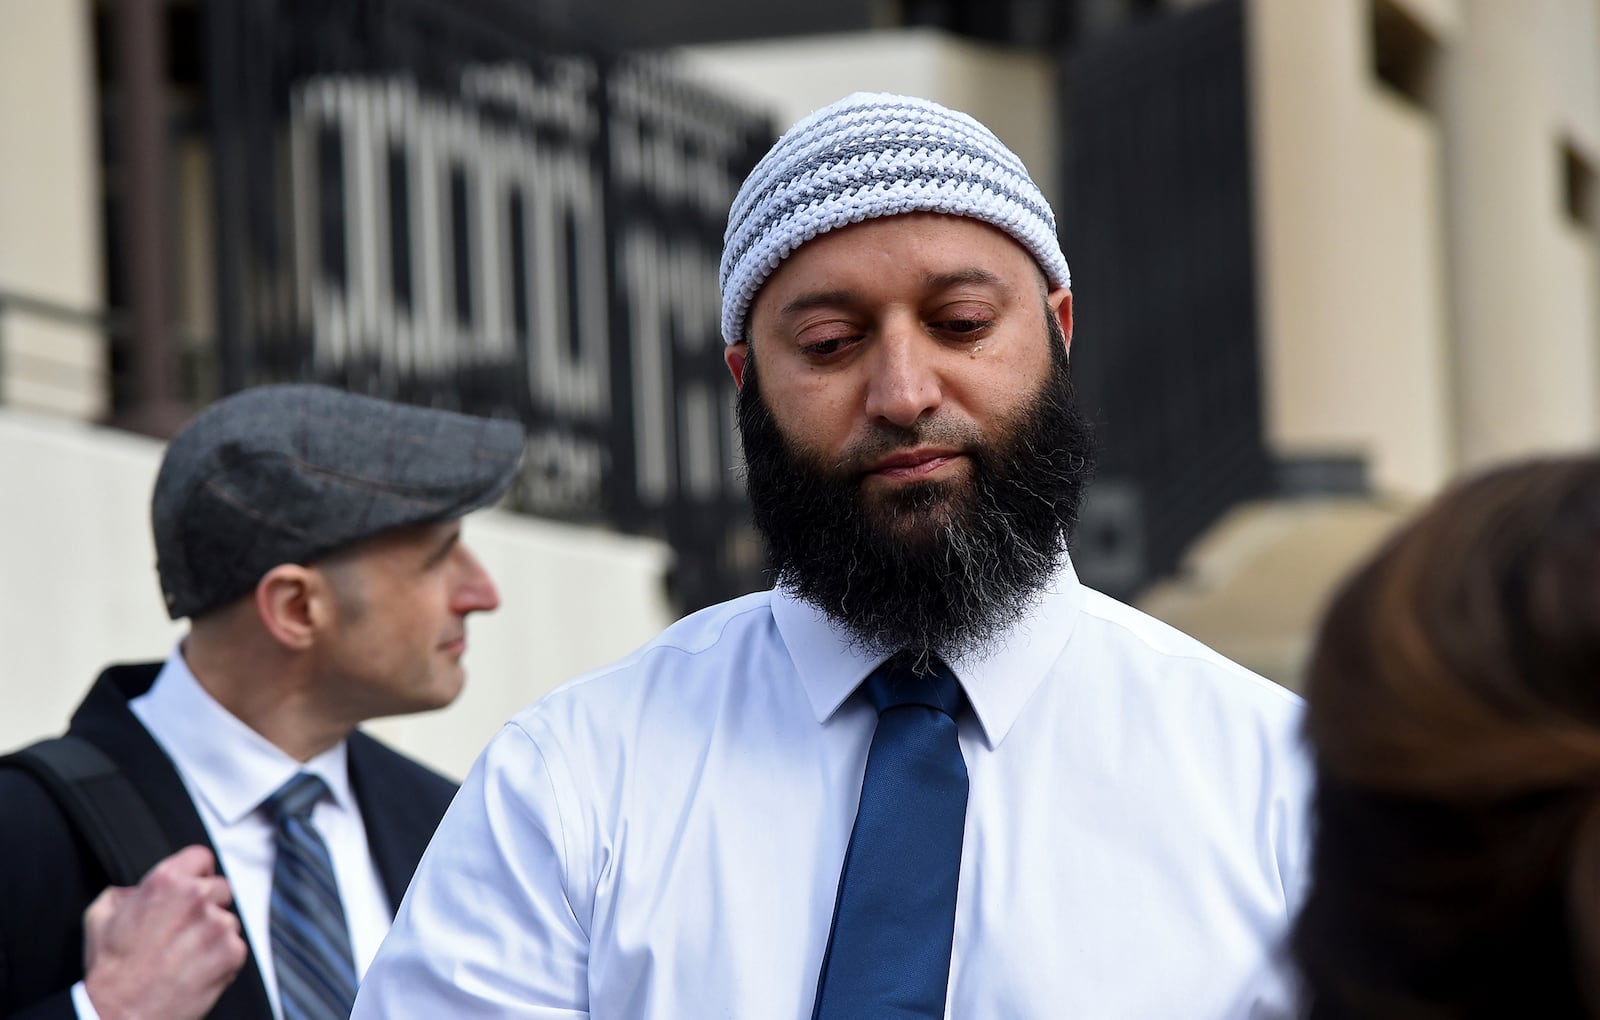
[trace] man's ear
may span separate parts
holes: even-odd
[[[257,584],[254,595],[257,613],[265,630],[286,649],[301,651],[310,646],[329,609],[327,604],[329,596],[325,579],[316,570],[297,564],[280,564],[265,574]]]
[[[738,343],[725,346],[724,358],[737,387],[742,389],[744,382],[744,372],[749,353],[748,341],[742,341]]]
[[[1063,287],[1050,291],[1047,297],[1047,305],[1055,315],[1061,327],[1067,350],[1069,356],[1073,337],[1072,295],[1068,288]]]

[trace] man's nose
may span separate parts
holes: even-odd
[[[942,390],[939,377],[933,363],[930,341],[924,334],[920,322],[910,321],[909,315],[888,323],[877,336],[868,387],[865,411],[870,418],[904,428],[913,426],[924,416],[937,409],[942,401]]]
[[[459,614],[464,615],[474,612],[492,611],[500,605],[500,597],[496,587],[487,571],[473,554],[463,547],[461,551],[463,575],[456,589],[452,603],[452,609]]]

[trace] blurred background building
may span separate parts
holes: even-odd
[[[0,745],[56,730],[103,661],[162,655],[179,631],[160,614],[145,513],[161,438],[214,396],[255,382],[309,378],[385,396],[518,418],[530,428],[528,467],[509,504],[470,531],[504,589],[505,607],[475,629],[469,693],[445,714],[382,724],[390,737],[458,774],[501,719],[567,676],[629,650],[678,613],[762,585],[760,553],[744,515],[727,377],[718,352],[716,267],[727,204],[744,172],[788,122],[856,88],[933,97],[984,120],[1021,155],[1055,205],[1074,278],[1076,386],[1101,431],[1102,463],[1074,548],[1086,581],[1139,604],[1291,687],[1327,587],[1410,507],[1459,473],[1504,457],[1593,444],[1600,421],[1600,0],[819,0],[795,6],[688,0],[0,0],[0,632],[10,649]]]

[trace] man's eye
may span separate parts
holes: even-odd
[[[809,356],[824,357],[838,352],[846,342],[844,338],[830,338],[809,343],[802,345],[801,352]]]
[[[935,328],[945,332],[960,334],[973,333],[987,328],[991,323],[987,320],[949,320],[932,324]]]

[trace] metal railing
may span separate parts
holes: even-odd
[[[111,338],[125,329],[124,318],[110,311],[84,308],[0,288],[0,379],[26,376],[38,379],[57,377],[73,369],[65,359],[56,360],[36,352],[15,350],[9,342],[9,327],[14,320],[25,318],[50,325],[80,328],[98,334],[109,345]],[[111,371],[108,358],[92,374],[90,384],[100,389],[98,396],[109,403]],[[24,358],[40,364],[18,364]]]
[[[48,382],[72,371],[87,376],[79,383],[95,392],[83,403],[104,409],[99,422],[116,427],[134,427],[144,400],[128,367],[126,346],[133,342],[130,316],[118,309],[85,308],[0,287],[0,381],[9,377]],[[185,410],[199,407],[218,396],[217,343],[212,337],[179,327],[171,327],[164,339],[173,346],[176,408],[165,420],[166,429],[153,433],[164,436],[180,423]],[[25,321],[77,329],[97,335],[104,355],[92,369],[86,369],[74,359],[52,357],[33,351],[19,351],[9,342],[10,326]]]

